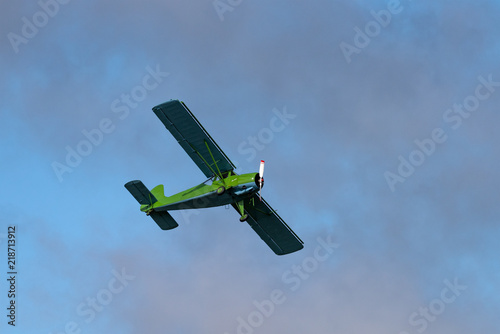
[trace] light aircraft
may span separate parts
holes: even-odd
[[[234,172],[235,166],[224,153],[183,102],[176,100],[171,100],[153,108],[154,112],[165,126],[208,179],[203,183],[174,195],[168,197],[164,195],[164,187],[161,183],[150,191],[140,180],[131,181],[125,184],[126,188],[141,205],[140,210],[153,219],[163,231],[175,228],[179,225],[167,211],[174,210],[195,209],[229,205],[233,206],[240,215],[240,222],[247,221],[252,228],[271,249],[278,255],[288,254],[303,249],[303,242],[261,196],[261,191],[264,184],[264,160],[260,164],[259,172],[238,175]]]

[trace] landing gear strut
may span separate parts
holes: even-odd
[[[243,222],[247,220],[249,216],[246,212],[245,214],[244,205],[244,201],[240,201],[236,203],[237,205],[237,207],[241,215],[241,216],[239,220],[241,221],[239,222]]]

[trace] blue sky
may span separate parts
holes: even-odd
[[[0,4],[2,122],[0,126],[3,183],[0,232],[2,255],[2,332],[35,333],[277,333],[445,333],[498,332],[498,261],[499,213],[498,132],[500,89],[498,2],[494,1],[315,1],[209,1],[88,2],[44,0],[38,3]],[[205,181],[201,173],[152,112],[151,107],[171,99],[183,100],[237,167],[238,174],[257,170],[261,159],[266,160],[266,199],[305,242],[304,250],[278,258],[233,211],[222,208],[172,213],[180,227],[171,231],[161,231],[151,219],[143,215],[123,184],[138,178],[151,188],[162,183],[168,196]],[[10,225],[17,226],[16,328],[7,324],[6,233]],[[278,123],[276,114],[289,115],[269,140],[265,131]],[[251,138],[260,138],[254,154],[250,154]],[[85,152],[80,158],[66,158],[71,150]],[[67,166],[59,174],[53,166]]]

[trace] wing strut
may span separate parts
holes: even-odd
[[[225,185],[225,183],[219,168],[217,162],[214,157],[210,148],[207,141],[206,140],[204,141],[207,148],[214,163],[216,167],[218,172],[218,176],[219,176],[223,184]]]
[[[209,146],[207,141],[205,139],[204,142],[211,157],[217,169],[217,172],[215,172],[215,171],[211,166],[198,151],[197,149],[190,144],[192,148],[198,155],[209,169],[213,172],[213,174],[219,177],[224,185],[225,185],[224,179],[216,161]]]

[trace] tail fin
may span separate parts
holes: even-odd
[[[158,201],[157,199],[140,180],[135,180],[127,183],[125,185],[126,188],[138,202],[142,205],[151,205]],[[171,215],[166,211],[151,211],[149,214],[152,218],[162,230],[167,230],[172,229],[179,226],[178,225]],[[157,190],[163,192],[163,186]]]

